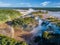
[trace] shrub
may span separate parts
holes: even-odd
[[[3,35],[0,35],[0,45],[27,45],[27,43],[25,42],[16,41],[15,39],[10,38]]]

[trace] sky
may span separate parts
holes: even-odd
[[[60,7],[60,0],[0,0],[0,7]]]

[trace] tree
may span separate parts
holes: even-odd
[[[48,36],[49,32],[45,31],[43,34],[43,38],[49,39],[48,38]]]
[[[8,37],[0,34],[0,45],[27,45],[27,43],[26,42],[16,41],[15,39],[11,38]]]

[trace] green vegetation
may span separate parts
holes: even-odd
[[[0,34],[0,45],[27,45],[27,43],[25,42],[16,41],[16,40],[5,36]]]
[[[60,27],[60,20],[58,18],[50,17],[46,19],[49,20],[49,21],[54,23],[58,26]]]
[[[0,9],[0,23],[2,23],[3,21],[3,23],[7,21],[8,21],[9,17],[13,20],[14,19],[20,16],[22,14],[19,12],[14,10],[8,9]]]
[[[50,22],[59,22],[58,18],[50,17],[46,19],[50,20]]]
[[[22,24],[22,26],[26,24],[29,25],[27,24],[34,23],[36,21],[34,19],[29,17],[30,18],[20,18],[12,20],[12,25],[15,26],[21,26]]]
[[[52,38],[52,36],[48,34],[50,34],[50,33],[46,31],[44,32],[43,33],[43,38],[47,39]]]

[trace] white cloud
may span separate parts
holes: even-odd
[[[17,5],[23,6],[23,7],[27,6],[28,7],[32,7],[31,3],[18,3]]]
[[[11,4],[2,2],[0,2],[0,7],[7,7],[11,6]]]
[[[44,1],[46,2],[43,2],[39,5],[44,6],[45,6],[49,4],[51,2],[48,1]]]
[[[54,6],[56,7],[60,7],[60,6]]]
[[[29,5],[31,3],[20,3],[21,5],[25,5],[25,4]]]

